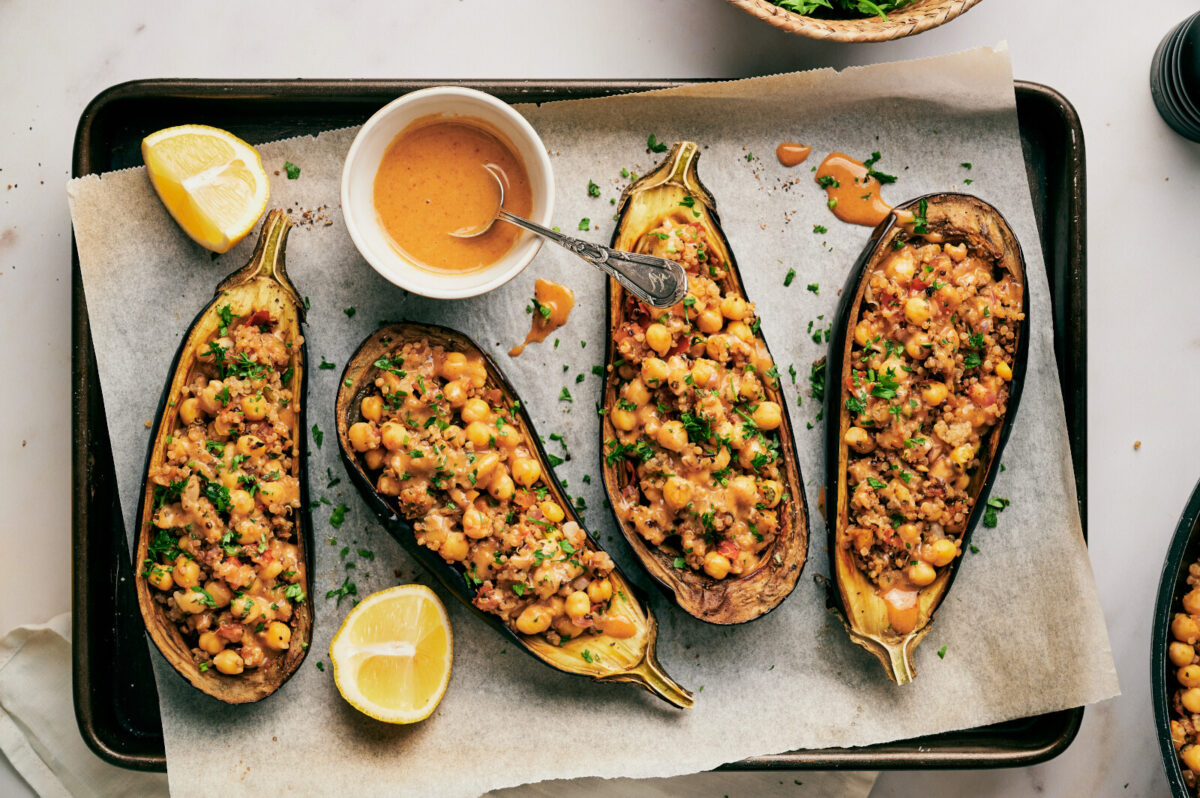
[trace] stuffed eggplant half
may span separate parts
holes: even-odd
[[[284,252],[290,221],[285,211],[269,213],[251,262],[219,284],[214,300],[197,316],[178,349],[160,406],[149,449],[139,521],[136,587],[139,605],[151,639],[174,668],[199,690],[232,705],[256,701],[274,692],[302,663],[311,639],[313,616],[308,594],[312,547],[305,463],[306,357],[302,332],[303,306],[285,271]]]
[[[339,445],[350,476],[389,532],[479,616],[534,657],[559,670],[603,681],[635,682],[676,707],[690,708],[693,696],[664,673],[655,656],[656,620],[610,557],[587,533],[554,475],[532,425],[512,386],[468,337],[440,326],[403,323],[383,327],[362,344],[345,368],[336,406]]]
[[[608,304],[610,325],[602,426],[602,465],[607,493],[625,537],[652,576],[674,596],[680,607],[699,619],[720,625],[751,621],[779,605],[795,587],[807,556],[808,522],[801,477],[779,375],[763,337],[755,307],[746,296],[730,247],[720,228],[713,198],[697,177],[698,145],[681,141],[655,170],[630,185],[622,195],[613,246],[620,250],[652,254],[678,261],[687,271],[688,293],[681,303],[665,311],[652,308],[609,281]]]
[[[852,640],[879,658],[891,680],[903,684],[914,678],[913,650],[930,630],[933,615],[953,581],[962,552],[981,513],[1016,413],[1027,361],[1029,321],[1025,267],[1019,244],[1003,217],[987,203],[968,195],[938,193],[899,206],[877,229],[844,288],[829,352],[826,383],[828,526],[836,602]]]

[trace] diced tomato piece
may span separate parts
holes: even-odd
[[[247,319],[245,323],[252,326],[258,326],[267,324],[270,320],[270,313],[266,310],[259,310],[252,313]]]
[[[735,557],[739,552],[739,547],[732,540],[724,539],[717,546],[717,552],[729,558]]]
[[[217,631],[218,635],[230,641],[236,641],[242,639],[244,632],[244,626],[241,624],[222,624]]]

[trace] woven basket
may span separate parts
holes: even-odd
[[[727,0],[732,4],[782,30],[812,38],[842,42],[878,42],[900,38],[928,30],[956,17],[974,6],[980,0],[917,0],[902,10],[890,12],[886,20],[878,16],[850,19],[822,19],[802,15],[783,9],[766,0]]]

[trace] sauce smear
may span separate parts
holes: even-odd
[[[811,146],[793,142],[783,142],[778,145],[776,149],[776,157],[781,164],[786,167],[793,167],[805,161],[811,152]]]
[[[524,164],[500,133],[481,120],[462,117],[453,119],[431,116],[416,120],[389,144],[375,177],[373,195],[379,223],[398,251],[430,272],[459,273],[483,269],[500,259],[511,249],[522,231],[508,224],[496,224],[487,232],[475,238],[456,238],[450,234],[461,229],[479,227],[493,217],[500,204],[495,180],[483,166],[491,164],[501,177],[505,193],[504,207],[516,214],[528,217],[532,209],[532,192]]]
[[[533,309],[533,318],[531,328],[523,343],[510,349],[509,355],[513,357],[519,356],[528,344],[543,341],[554,331],[565,324],[574,305],[574,294],[570,288],[547,280],[538,279],[535,284],[535,296],[536,304]]]
[[[896,633],[907,634],[915,628],[919,618],[918,592],[911,590],[902,590],[898,588],[892,588],[883,594],[882,597],[887,606],[889,624]]]
[[[815,179],[826,191],[829,206],[838,219],[848,223],[874,227],[886,218],[893,208],[882,200],[880,193],[881,183],[869,174],[869,170],[862,162],[840,152],[835,152],[827,156],[818,169]]]

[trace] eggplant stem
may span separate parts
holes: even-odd
[[[691,709],[694,703],[694,698],[691,692],[674,682],[653,656],[648,655],[636,668],[628,672],[629,680],[645,687],[653,693],[674,706],[683,709]]]
[[[916,636],[910,635],[895,643],[883,643],[889,658],[888,673],[897,685],[902,685],[911,682],[916,675],[912,659],[913,649],[917,641]]]
[[[695,142],[685,141],[676,144],[672,154],[672,158],[666,182],[674,182],[686,187],[692,162],[700,150]]]
[[[218,296],[236,286],[245,284],[260,278],[276,284],[284,291],[295,306],[302,322],[305,316],[303,302],[287,274],[285,262],[285,252],[288,233],[293,224],[287,211],[278,208],[269,212],[262,226],[255,250],[248,264],[224,280],[215,291]]]

